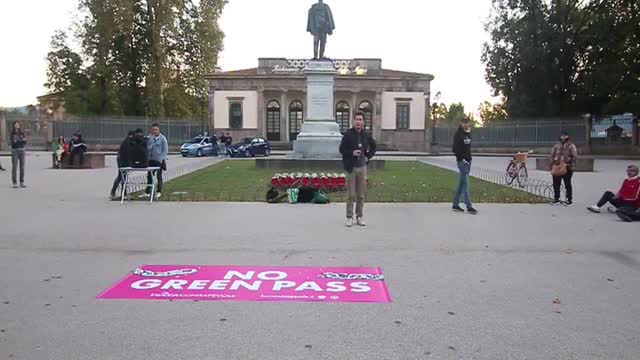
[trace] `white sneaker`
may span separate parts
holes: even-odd
[[[357,224],[360,226],[365,227],[366,225],[366,224],[362,218],[357,218]]]
[[[612,206],[611,206],[607,207],[608,214],[609,213],[616,214],[618,210],[618,209]]]
[[[155,196],[156,200],[159,199],[160,199],[161,195],[162,194],[158,192]]]
[[[353,220],[352,218],[348,218],[346,222],[346,226],[348,227],[352,227],[353,225]]]
[[[146,193],[144,193],[140,195],[139,194],[138,198],[150,198],[151,195]]]
[[[587,207],[587,210],[594,213],[601,213],[601,209],[597,206],[596,205],[592,205]]]

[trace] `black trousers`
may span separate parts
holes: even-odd
[[[115,180],[114,181],[110,194],[110,195],[115,196],[116,192],[118,188],[123,182],[124,178],[123,180],[122,174],[119,170],[118,173],[118,174]]]
[[[610,203],[613,207],[618,208],[627,207],[631,208],[635,208],[635,204],[633,202],[625,201],[616,198],[616,195],[612,192],[608,191],[604,193],[604,194],[600,200],[597,204],[598,207],[601,207],[608,203]]]
[[[553,176],[554,200],[560,200],[561,188],[562,181],[563,182],[566,190],[566,201],[572,201],[573,197],[572,178],[573,174],[573,170],[568,169],[567,173],[563,176]]]
[[[160,167],[160,169],[154,172],[157,177],[157,181],[156,192],[160,192],[162,191],[163,181],[163,166],[162,162],[159,162],[154,160],[150,160],[149,163],[149,167]],[[147,175],[147,184],[152,184],[153,182],[153,172],[149,171]],[[148,186],[145,192],[150,195],[151,191],[151,190]]]
[[[72,150],[70,153],[70,158],[69,162],[71,166],[73,166],[75,157],[78,156],[79,158],[79,166],[82,167],[84,163],[84,153],[86,152],[79,150]]]

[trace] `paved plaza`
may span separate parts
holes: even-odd
[[[369,228],[345,228],[343,203],[322,206],[233,203],[119,203],[106,201],[115,174],[115,158],[108,158],[109,169],[49,171],[50,156],[30,154],[27,159],[27,189],[11,189],[9,172],[0,173],[0,359],[124,359],[128,360],[219,359],[231,360],[348,359],[517,359],[636,360],[640,351],[640,263],[639,224],[620,223],[614,215],[588,215],[584,207],[608,188],[618,188],[628,161],[597,160],[596,173],[575,175],[576,206],[571,208],[536,205],[478,204],[479,216],[451,213],[449,204],[370,204],[366,209]],[[141,264],[263,265],[306,266],[382,266],[393,303],[383,304],[268,303],[120,301],[96,300],[96,296]],[[505,169],[507,159],[478,158],[473,166]],[[218,160],[170,158],[169,168],[203,162],[201,167]],[[445,167],[451,165],[451,158],[428,158],[423,160]]]

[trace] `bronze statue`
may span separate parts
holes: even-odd
[[[323,3],[323,0],[319,0],[319,2],[313,5],[309,11],[307,31],[314,35],[314,59],[326,59],[324,55],[327,37],[327,35],[331,35],[335,27],[334,21],[330,7],[326,4]]]

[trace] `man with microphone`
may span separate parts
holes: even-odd
[[[363,217],[364,204],[367,188],[367,164],[371,158],[375,155],[376,149],[376,144],[370,133],[365,130],[365,120],[363,112],[357,111],[354,117],[354,127],[348,130],[343,136],[340,147],[344,168],[348,175],[347,188],[348,186],[348,197],[346,213],[347,218],[346,227],[353,227],[354,201],[356,206],[356,224],[360,226],[366,226]]]

